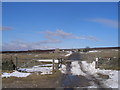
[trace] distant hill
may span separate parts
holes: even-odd
[[[33,52],[37,52],[35,53],[40,52],[42,52],[40,53],[45,52],[53,52],[57,49],[51,49],[45,50],[41,50],[37,49],[39,50],[34,50],[20,51],[1,51],[0,53],[26,53],[29,52],[27,53]],[[97,47],[95,48],[89,48],[89,50],[103,50],[106,49],[104,50],[111,49],[120,49],[120,47]],[[86,48],[77,48],[75,49],[58,49],[61,51],[71,51],[81,49],[81,50]]]

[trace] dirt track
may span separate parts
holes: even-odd
[[[79,53],[74,53],[68,57],[68,59],[70,62],[68,63],[67,64],[67,68],[66,66],[67,72],[67,74],[62,76],[64,77],[63,78],[62,87],[72,88],[73,87],[86,87],[90,86],[90,82],[94,83],[94,85],[98,88],[105,88],[103,89],[108,88],[102,84],[101,81],[100,81],[94,76],[89,74],[89,72],[86,72],[82,66],[81,61],[81,57]],[[79,75],[80,76],[74,75],[72,75],[70,70],[71,70],[71,61],[72,63],[74,61],[78,61],[82,71],[87,75],[87,77]]]

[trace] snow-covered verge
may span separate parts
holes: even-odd
[[[2,73],[2,79],[4,77],[8,78],[6,77],[12,77],[10,76],[17,77],[26,77],[30,75],[32,73],[26,73],[15,71],[11,73]]]
[[[94,61],[91,63],[87,63],[86,61],[82,61],[82,68],[83,68],[86,73],[87,71],[87,74],[95,76],[97,79],[98,77],[97,73],[99,73],[105,75],[109,75],[110,78],[106,80],[102,80],[101,78],[102,81],[101,82],[109,88],[109,87],[112,88],[118,88],[118,84],[119,86],[118,81],[118,72],[120,72],[120,71],[114,70],[108,70],[102,69],[102,70],[98,68],[97,70],[95,67],[95,62]]]
[[[43,65],[34,66],[31,68],[20,68],[18,69],[19,71],[15,71],[11,73],[5,73],[7,72],[2,73],[2,77],[12,77],[10,76],[19,77],[26,77],[30,75],[31,73],[36,72],[37,72],[42,75],[51,74],[52,74],[52,64],[41,64]],[[61,73],[67,74],[66,73],[66,66],[62,64],[62,67],[58,69],[62,72]],[[22,72],[19,72],[20,70]],[[22,73],[25,72],[27,73]]]
[[[71,55],[72,53],[72,51],[69,51],[68,54],[65,55],[66,57]]]

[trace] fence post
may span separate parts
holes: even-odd
[[[59,60],[59,58],[57,59],[58,61],[59,62],[55,63],[55,64],[56,67],[55,67],[58,71],[59,67],[59,63],[60,65]]]
[[[55,70],[54,64],[55,60],[53,58],[53,62],[52,71],[54,75],[54,68]]]
[[[11,57],[11,62],[12,60],[12,55]]]
[[[62,57],[60,60],[60,69],[62,66]]]
[[[18,58],[16,56],[16,71],[18,68]]]
[[[97,57],[95,61],[96,63],[96,68],[98,68],[98,64],[99,58]]]
[[[35,59],[34,61],[34,67],[35,65]]]
[[[58,68],[59,70],[60,59],[58,57]]]

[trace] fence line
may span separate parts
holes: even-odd
[[[62,65],[63,59],[61,58],[56,59],[58,60],[58,63],[55,63],[55,59],[52,59],[52,71],[54,75],[55,71],[62,67]],[[25,67],[26,66],[33,61],[34,61],[33,64],[34,67],[35,65],[35,59],[33,59],[29,61],[28,62],[23,64],[23,65],[19,67],[18,63],[19,61],[18,62],[19,58],[17,56],[16,59],[16,70],[17,70],[21,67]],[[23,59],[21,60],[25,60],[27,59]]]

